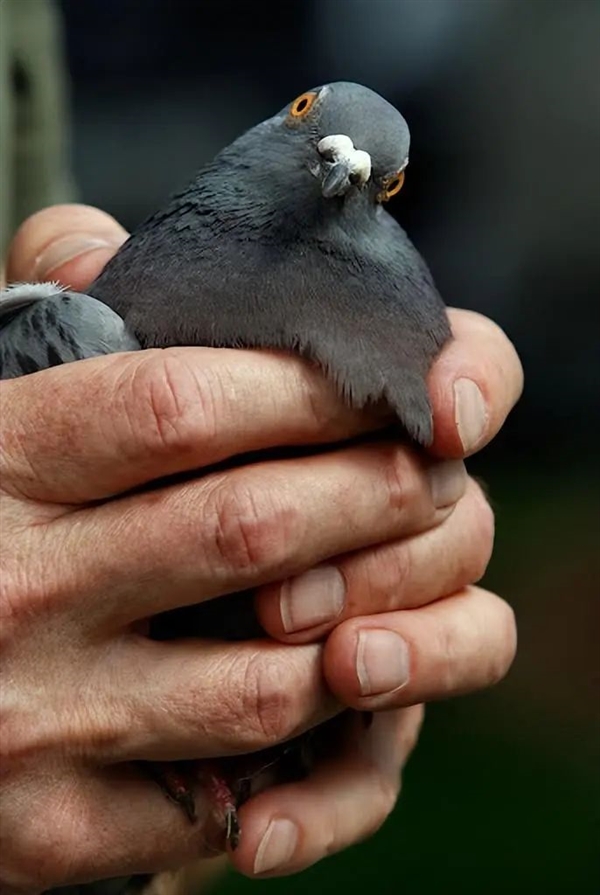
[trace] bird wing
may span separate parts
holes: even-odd
[[[0,379],[9,379],[75,360],[122,351],[137,350],[141,347],[138,341],[127,328],[121,317],[100,301],[83,294],[67,291],[52,283],[15,285],[0,292]]]

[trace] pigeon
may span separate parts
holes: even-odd
[[[349,406],[385,405],[403,434],[418,447],[427,448],[433,439],[433,421],[426,380],[431,364],[451,335],[446,309],[425,261],[385,206],[401,190],[409,160],[410,134],[406,121],[395,107],[368,87],[340,81],[310,89],[227,146],[157,212],[142,222],[82,296],[53,284],[17,284],[0,293],[0,378],[11,378],[61,363],[112,352],[183,345],[272,349],[297,353],[322,370]],[[237,640],[262,635],[248,594],[242,592],[154,618],[150,636],[167,639],[191,633]],[[170,797],[178,801],[192,822],[195,816],[193,793],[182,770],[174,765],[149,768]],[[240,836],[236,810],[248,795],[248,786],[235,788],[230,775],[221,791],[221,812],[232,847]],[[296,765],[306,765],[307,741],[317,747],[317,738],[308,734],[261,759],[270,767],[295,754]],[[218,769],[210,775],[215,788],[224,781]]]

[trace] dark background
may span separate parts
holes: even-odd
[[[599,841],[598,578],[597,403],[599,373],[597,307],[600,294],[600,65],[600,5],[593,0],[292,0],[273,2],[161,0],[62,0],[72,89],[73,163],[81,200],[107,209],[131,229],[237,133],[270,115],[307,88],[335,79],[358,80],[382,93],[402,110],[412,130],[411,162],[405,188],[393,209],[428,260],[447,303],[479,310],[498,320],[515,342],[525,365],[526,394],[498,440],[470,465],[489,485],[497,514],[497,549],[486,580],[516,607],[520,633],[519,656],[507,680],[491,692],[431,707],[422,741],[406,773],[403,799],[384,829],[370,841],[295,878],[258,884],[230,875],[218,890],[225,895],[266,888],[274,893],[329,892],[340,885],[347,893],[474,893],[599,893]]]

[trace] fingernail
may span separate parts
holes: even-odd
[[[33,274],[38,279],[42,279],[55,269],[72,260],[94,249],[116,249],[119,245],[117,241],[112,242],[104,238],[81,235],[75,236],[66,236],[51,243],[36,258]]]
[[[298,829],[295,823],[285,818],[280,818],[271,821],[258,847],[255,858],[253,872],[257,875],[272,871],[288,863],[295,851],[298,840]]]
[[[335,566],[321,565],[285,582],[282,586],[280,596],[280,611],[284,632],[289,633],[314,627],[337,618],[344,608],[346,587],[343,576]]]
[[[432,499],[436,509],[452,505],[460,499],[464,493],[466,486],[466,469],[462,460],[450,460],[432,464],[428,469]]]
[[[403,638],[392,631],[380,629],[366,629],[359,632],[356,659],[356,672],[362,696],[370,696],[387,693],[399,689],[407,684],[409,679],[410,665],[409,649]]]
[[[485,431],[488,417],[486,405],[482,393],[475,382],[467,378],[457,379],[454,385],[455,409],[455,420],[458,432],[463,448],[467,452],[474,450],[478,445]]]

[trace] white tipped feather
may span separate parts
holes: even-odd
[[[44,282],[40,283],[20,283],[12,284],[6,288],[0,291],[0,318],[6,315],[36,302],[44,300],[64,291],[64,288],[57,282]]]

